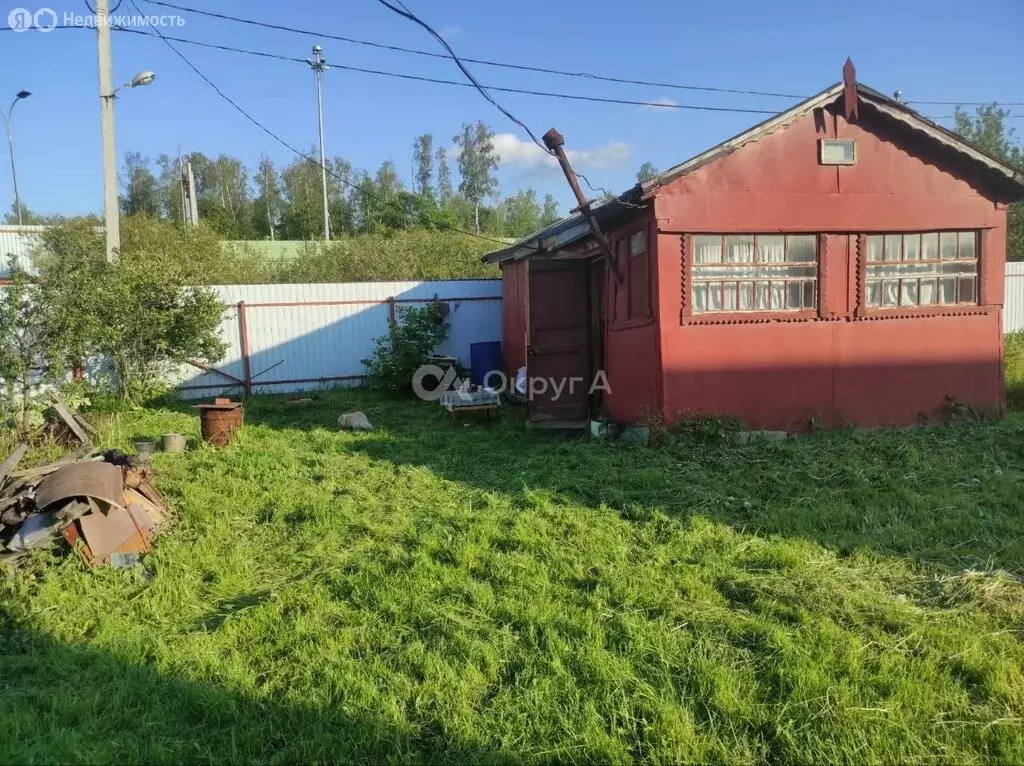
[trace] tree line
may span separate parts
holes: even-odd
[[[374,174],[356,170],[340,156],[328,160],[328,204],[332,232],[339,235],[388,234],[396,231],[460,229],[498,237],[519,238],[559,219],[558,204],[550,193],[539,200],[536,190],[526,188],[500,199],[495,173],[500,159],[493,145],[493,131],[481,121],[466,123],[452,141],[451,152],[430,133],[417,136],[412,145],[412,175],[407,187],[393,161],[385,161]],[[317,165],[300,157],[281,169],[265,154],[251,170],[239,159],[223,153],[214,158],[196,151],[185,156],[193,166],[200,219],[227,240],[313,240],[323,237],[321,172]],[[121,174],[121,212],[127,215],[142,214],[175,223],[183,220],[178,157],[162,154],[151,160],[138,152],[126,153]],[[977,107],[973,115],[957,107],[954,130],[980,149],[1024,171],[1024,148],[1008,120],[1010,112],[994,104]],[[1009,206],[1007,221],[1007,260],[1024,260],[1024,201]],[[51,223],[61,217],[40,215],[21,205],[25,223]],[[640,182],[658,173],[650,162],[644,162],[636,176]],[[13,205],[2,223],[18,223],[17,213]]]
[[[558,204],[550,193],[540,200],[535,189],[524,189],[500,199],[495,175],[500,159],[494,147],[492,130],[480,121],[465,125],[453,139],[452,153],[429,133],[417,136],[412,145],[410,184],[406,184],[393,161],[387,160],[373,173],[357,170],[344,157],[327,158],[327,192],[331,234],[375,234],[414,229],[462,229],[499,237],[521,237],[558,219]],[[309,240],[323,237],[321,170],[318,164],[300,157],[280,168],[267,155],[261,155],[255,168],[247,167],[243,161],[226,153],[213,157],[194,151],[184,156],[192,165],[199,216],[226,239],[245,240],[277,239]],[[139,152],[126,153],[121,173],[121,212],[125,215],[143,214],[172,221],[182,220],[179,158],[162,153],[153,160]],[[313,147],[306,156],[318,156]]]

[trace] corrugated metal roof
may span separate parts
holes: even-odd
[[[540,230],[518,240],[505,248],[485,254],[482,260],[489,263],[517,260],[535,254],[550,252],[566,246],[587,236],[590,232],[589,222],[579,213],[574,213]],[[590,209],[600,225],[630,210],[620,203],[635,205],[640,199],[641,185],[637,184],[615,199],[597,203]]]
[[[661,173],[620,195],[618,201],[645,199],[658,188],[752,142],[757,141],[790,124],[810,111],[826,104],[843,93],[844,86],[841,82],[832,85],[815,95],[688,160]],[[907,106],[871,88],[857,83],[858,98],[885,116],[903,123],[1001,176],[1018,191],[1019,198],[1024,198],[1024,172],[976,148],[958,134],[931,121]],[[590,229],[581,215],[576,213],[548,227],[521,239],[509,247],[486,254],[482,259],[486,262],[499,262],[524,258],[534,254],[553,251],[586,237]],[[609,217],[613,207],[619,207],[614,200],[593,207],[595,215]]]
[[[41,234],[49,227],[41,225],[29,225],[21,226],[14,225],[10,226],[0,226],[0,280],[10,278],[9,258],[13,254],[18,267],[30,273],[35,273],[31,258],[32,251],[39,245]]]

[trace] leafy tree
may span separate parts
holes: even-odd
[[[414,192],[425,197],[433,197],[434,193],[433,181],[434,169],[433,138],[432,134],[422,134],[415,139],[413,146]]]
[[[1017,138],[1015,130],[1007,124],[1007,119],[1010,115],[1009,111],[994,104],[977,107],[973,117],[960,107],[955,110],[955,130],[968,141],[989,154],[1024,171],[1024,148]],[[1024,260],[1024,202],[1017,202],[1010,205],[1007,217],[1007,260]]]
[[[158,169],[156,194],[158,202],[159,216],[180,223],[183,219],[182,205],[181,169],[179,158],[164,154],[160,154],[155,161]]]
[[[493,144],[493,132],[480,120],[474,124],[464,123],[460,134],[456,135],[452,141],[460,148],[458,163],[461,178],[459,188],[460,194],[473,206],[475,231],[480,234],[480,205],[483,200],[497,193],[497,180],[491,173],[497,169],[500,158],[495,152]]]
[[[544,196],[540,225],[544,227],[556,222],[560,217],[558,210],[558,204],[553,195],[549,193]]]
[[[12,256],[9,260],[11,283],[0,290],[0,403],[5,411],[13,416],[21,438],[27,438],[31,429],[33,402],[40,388],[50,383],[60,371],[59,356],[54,353],[54,343],[42,310],[45,305],[39,298],[40,288],[23,269],[19,268],[16,260]]]
[[[21,221],[23,225],[43,225],[60,219],[60,216],[47,216],[33,211],[27,207],[23,201],[21,203]],[[7,225],[17,225],[19,220],[17,204],[12,202],[10,209],[3,217],[2,222]]]
[[[450,209],[441,205],[432,194],[427,196],[403,192],[401,196],[407,229],[423,228],[433,230],[447,230],[458,227],[459,221]]]
[[[103,357],[112,366],[109,382],[125,402],[137,403],[167,387],[164,381],[173,368],[194,357],[212,364],[223,355],[224,345],[217,334],[223,309],[218,296],[208,288],[198,287],[200,273],[222,254],[218,245],[215,254],[208,253],[211,234],[205,227],[183,228],[144,216],[123,219],[121,260],[116,265],[106,262],[103,238],[88,221],[74,221],[55,226],[43,234],[43,244],[37,260],[47,333],[57,340],[59,358],[69,361]]]
[[[497,277],[500,273],[495,265],[481,263],[481,255],[495,248],[493,244],[468,235],[455,232],[417,229],[405,231],[338,236],[329,243],[311,242],[300,246],[295,259],[283,265],[275,279],[289,283],[444,279]]]
[[[247,239],[251,217],[248,171],[243,163],[236,158],[222,154],[213,160],[199,152],[194,152],[189,155],[196,183],[196,193],[200,219],[208,221],[213,228],[227,238],[236,239]]]
[[[275,239],[281,213],[281,197],[280,180],[276,169],[272,161],[267,155],[263,154],[260,158],[257,172],[254,179],[257,192],[253,207],[252,231],[260,238],[269,237],[270,241]]]
[[[447,150],[443,147],[439,147],[436,152],[435,156],[437,165],[437,197],[442,205],[447,205],[453,196],[453,188],[449,163],[447,157]]]
[[[638,183],[642,183],[656,176],[659,172],[655,166],[649,161],[645,161],[638,170],[636,177]]]
[[[160,211],[160,201],[159,184],[150,167],[149,160],[139,152],[126,152],[124,160],[120,183],[125,192],[118,201],[122,215],[144,214],[156,217]]]
[[[323,229],[322,192],[320,171],[317,166],[302,158],[297,158],[281,172],[282,206],[282,225],[287,239],[306,240],[321,237]]]
[[[416,220],[411,214],[414,204],[411,198],[415,196],[405,191],[395,165],[392,161],[386,160],[372,177],[365,173],[360,174],[356,181],[352,199],[355,210],[355,223],[357,231],[364,233],[380,233],[403,229],[408,226],[410,219]]]
[[[336,157],[329,162],[328,187],[328,201],[332,236],[354,231],[355,224],[352,197],[351,182],[353,171],[351,163],[340,157]]]
[[[535,190],[529,189],[524,191],[519,191],[504,200],[502,204],[504,215],[504,235],[519,238],[527,235],[541,227],[542,211],[537,201]]]
[[[376,193],[381,202],[376,207],[381,225],[384,230],[391,230],[402,229],[406,227],[405,201],[403,195],[404,189],[393,160],[385,160],[378,169],[375,178]]]
[[[323,222],[322,172],[318,164],[299,156],[286,167],[280,175],[281,195],[281,220],[284,239],[305,240],[322,238]],[[355,192],[349,193],[350,188],[356,183],[350,163],[342,158],[327,159],[328,211],[332,236],[354,230],[358,204]],[[311,147],[307,152],[307,156],[315,156],[316,150]]]

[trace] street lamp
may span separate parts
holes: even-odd
[[[156,76],[154,72],[146,70],[139,73],[129,81],[114,90],[112,96],[116,96],[118,92],[126,88],[131,88],[148,86],[155,80]]]
[[[109,49],[105,57],[101,52],[101,130],[104,165],[104,210],[106,233],[106,247],[108,261],[114,262],[120,250],[120,237],[114,123],[114,102],[119,92],[125,89],[146,86],[152,83],[156,76],[154,72],[146,70],[138,73],[129,81],[107,93],[103,93],[103,85],[111,82],[109,55]]]
[[[15,205],[19,225],[23,225],[23,219],[17,182],[11,118],[13,109],[18,102],[31,96],[31,92],[26,90],[22,90],[17,93],[5,115],[0,111],[0,115],[4,120],[9,148],[13,186],[15,199]]]

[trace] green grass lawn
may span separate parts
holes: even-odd
[[[833,432],[784,443],[712,444],[683,439],[644,449],[528,433],[513,415],[499,425],[451,426],[433,404],[391,401],[363,392],[337,392],[308,407],[255,399],[247,407],[247,426],[229,448],[156,456],[160,487],[175,507],[177,520],[139,570],[86,572],[76,558],[40,558],[31,570],[1,580],[0,762],[382,761],[1024,762],[1024,499],[1024,420],[913,431]],[[172,430],[198,436],[193,414],[168,408],[121,416],[105,428],[112,447]],[[368,434],[337,433],[337,414],[363,408],[378,430]]]

